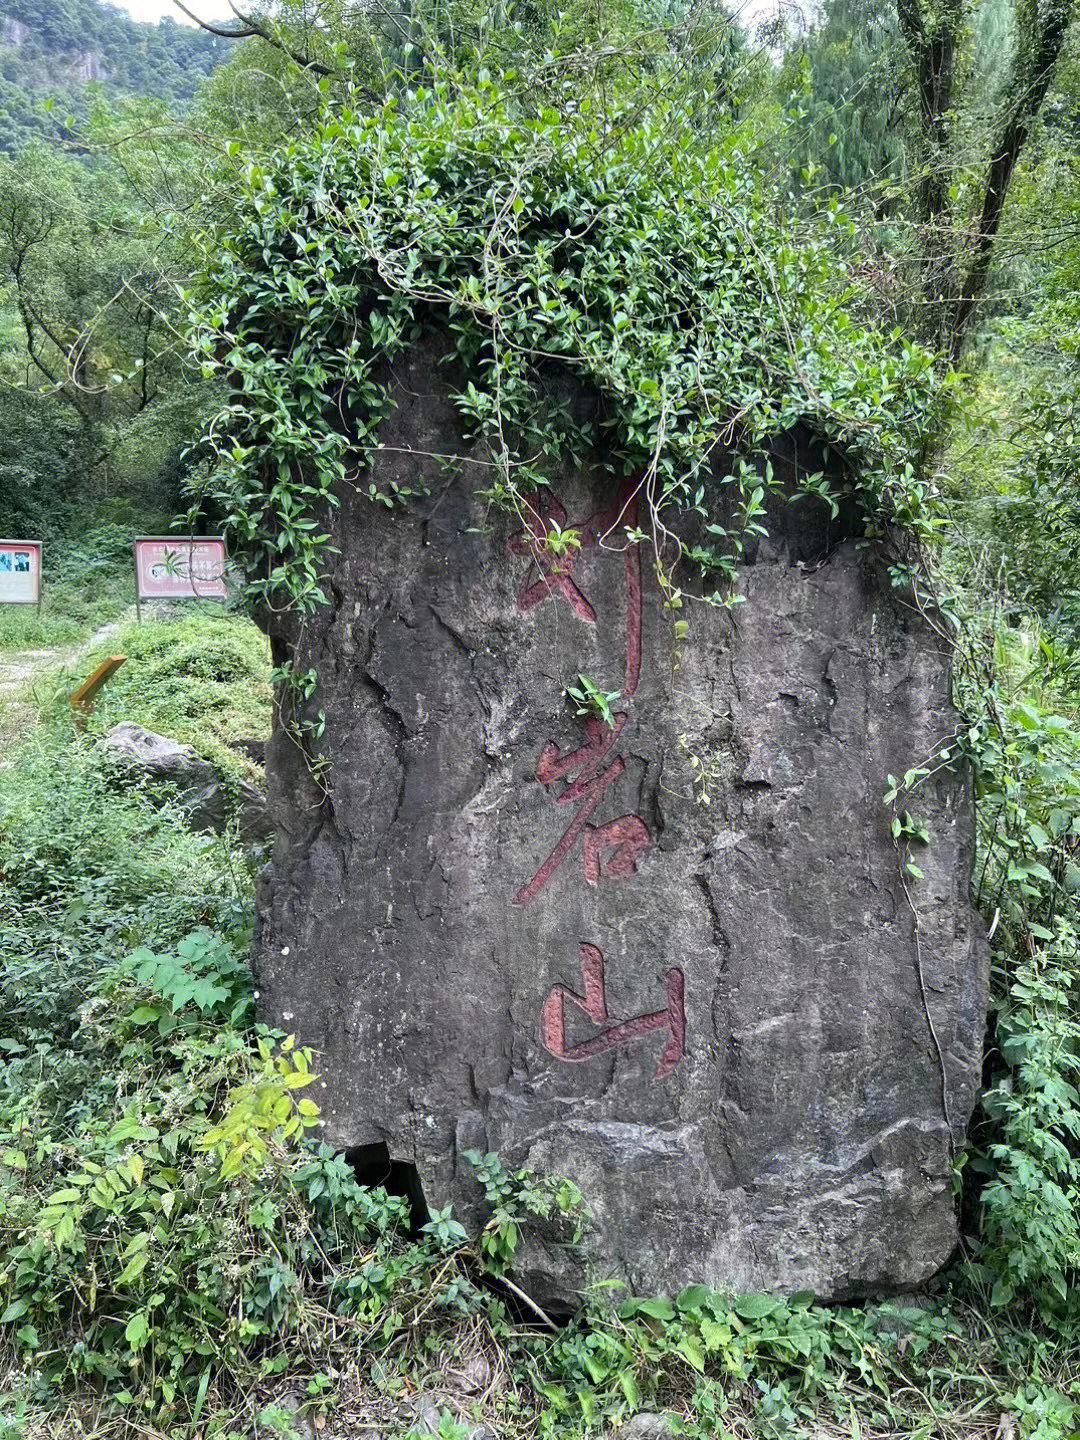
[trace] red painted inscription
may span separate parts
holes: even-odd
[[[630,1044],[653,1031],[666,1030],[669,1038],[659,1062],[655,1078],[659,1080],[670,1074],[683,1055],[685,1047],[684,974],[678,967],[667,970],[663,977],[667,1000],[664,1010],[636,1016],[609,1026],[596,1035],[575,1045],[567,1045],[565,1008],[568,1000],[599,1026],[609,1019],[606,1003],[603,954],[597,946],[582,942],[580,947],[582,993],[578,993],[561,984],[556,984],[549,993],[542,1008],[541,1033],[544,1046],[555,1058],[578,1064],[609,1050]]]
[[[637,814],[626,814],[599,825],[589,823],[606,790],[626,771],[624,758],[611,754],[630,717],[626,708],[614,714],[610,725],[595,715],[585,720],[585,743],[565,751],[549,740],[535,766],[535,779],[543,786],[565,781],[554,803],[578,806],[572,821],[532,878],[516,892],[515,903],[524,907],[536,898],[582,838],[584,880],[595,887],[602,876],[616,881],[636,873],[638,856],[653,843],[647,826]],[[685,1047],[684,976],[680,968],[669,968],[663,975],[667,1007],[608,1025],[603,958],[598,946],[581,943],[581,994],[556,983],[542,1006],[541,1035],[544,1047],[559,1060],[579,1063],[662,1029],[669,1035],[656,1072],[656,1080],[666,1078],[682,1058]],[[549,598],[561,598],[586,624],[597,625],[596,610],[573,577],[580,552],[596,547],[614,527],[637,525],[637,489],[631,482],[620,506],[598,513],[577,528],[579,544],[557,555],[548,544],[551,531],[567,529],[567,510],[557,499],[550,499],[545,510],[531,513],[525,533],[510,543],[514,554],[528,555],[540,578],[527,577],[517,597],[520,610],[527,611]],[[621,700],[627,706],[639,687],[642,658],[642,566],[638,543],[627,543],[624,548],[625,622],[625,670]],[[568,1000],[596,1025],[606,1026],[597,1034],[572,1046],[567,1044],[565,1011]]]
[[[589,885],[596,886],[601,874],[613,879],[624,878],[636,872],[636,856],[651,845],[651,836],[643,821],[637,815],[626,815],[598,827],[586,826],[584,848],[584,876]],[[607,856],[609,850],[615,852]]]
[[[550,741],[542,752],[535,771],[536,779],[543,784],[573,776],[556,800],[557,805],[582,801],[571,823],[532,878],[516,893],[515,904],[528,905],[552,878],[584,832],[584,876],[588,884],[596,886],[602,871],[609,878],[622,878],[636,871],[636,856],[652,842],[646,826],[638,816],[627,815],[598,828],[587,823],[606,789],[625,771],[625,761],[618,756],[605,768],[600,768],[626,722],[626,712],[618,712],[611,727],[595,716],[586,721],[587,744],[564,754]],[[615,853],[605,861],[605,852],[613,849]]]
[[[596,622],[595,610],[573,580],[572,575],[581,548],[587,547],[586,535],[582,533],[580,546],[570,546],[564,554],[556,555],[550,549],[547,539],[553,528],[566,529],[566,510],[559,501],[553,499],[545,511],[529,513],[526,533],[510,543],[511,552],[518,554],[528,554],[541,571],[541,578],[533,583],[526,582],[519,593],[518,607],[527,611],[550,596],[560,595],[581,618],[592,624]]]
[[[569,777],[569,782],[555,801],[559,804],[582,802],[570,825],[531,879],[516,893],[515,904],[529,905],[545,887],[584,833],[583,873],[587,884],[597,886],[601,875],[611,879],[624,878],[636,872],[638,855],[652,843],[648,829],[641,817],[626,814],[597,828],[587,823],[605,791],[625,770],[625,761],[619,756],[604,768],[602,764],[626,724],[629,714],[620,710],[610,726],[596,716],[585,723],[586,744],[565,753],[549,741],[536,764],[535,777],[543,786]],[[519,607],[528,610],[550,595],[561,595],[580,617],[595,625],[595,609],[571,577],[579,551],[593,547],[621,521],[628,525],[636,524],[637,498],[632,487],[621,505],[594,515],[579,528],[580,545],[557,558],[548,551],[547,537],[554,525],[566,529],[567,513],[562,503],[553,498],[544,512],[530,515],[527,533],[510,544],[515,554],[528,553],[542,571],[541,580],[523,586],[518,599]],[[640,680],[642,617],[641,559],[638,544],[626,544],[624,555],[626,602],[626,654],[623,700],[630,701]]]

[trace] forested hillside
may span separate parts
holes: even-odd
[[[201,30],[166,17],[157,25],[135,23],[124,11],[98,0],[7,0],[0,22],[0,150],[14,152],[33,135],[76,140],[79,117],[84,118],[90,98],[86,88],[92,85],[107,94],[125,92],[185,103],[193,98],[198,83],[227,54],[227,43]]]
[[[291,1440],[661,1440],[667,1436],[1063,1440],[1080,1434],[1080,23],[1074,0],[844,0],[742,20],[719,0],[409,0],[395,7],[323,0],[236,7],[216,30],[138,25],[97,0],[8,0],[0,26],[0,536],[45,541],[43,603],[0,606],[0,1440],[281,1437]],[[228,537],[227,599],[135,605],[132,538],[177,532]],[[665,1295],[629,1293],[626,1267],[726,1265],[730,1274],[793,1275],[823,1246],[820,1201],[835,1206],[830,1286],[681,1283]],[[946,1252],[851,1258],[869,1210],[893,1239],[935,1207]],[[555,1108],[528,1161],[488,1151],[485,1136],[543,1103]],[[815,1129],[790,1213],[761,1199],[794,1184],[788,1153],[768,1128],[778,1113]],[[670,1244],[621,1239],[622,1279],[585,1261],[626,1216],[678,1236]],[[616,1157],[614,1178],[545,1162],[556,1144],[586,1136]],[[449,1119],[419,1093],[449,1054],[467,1076]],[[667,725],[661,760],[630,735],[646,696]],[[810,800],[816,760],[843,774],[846,810]],[[422,1194],[420,1154],[469,1198],[462,1208]],[[705,837],[684,887],[687,931],[669,879],[689,834]],[[966,985],[969,1054],[934,1022]],[[866,1142],[856,1123],[883,1092],[902,1119]],[[122,655],[93,707],[71,711],[75,686]],[[732,1206],[726,1226],[682,1199],[698,1181]],[[315,1014],[340,1052],[333,1074],[300,1027]],[[546,886],[575,896],[572,915],[528,908]],[[516,932],[529,1010],[501,969]],[[625,984],[629,932],[643,936],[637,990]],[[367,1122],[401,1091],[401,1133]],[[390,1059],[378,1094],[361,1081],[371,1055]],[[611,893],[632,906],[597,938]],[[525,833],[527,815],[553,827],[554,849]],[[436,787],[460,781],[470,800],[440,806]],[[664,910],[642,882],[668,865]],[[771,1222],[772,1255],[740,1238]],[[883,728],[900,758],[878,764]]]

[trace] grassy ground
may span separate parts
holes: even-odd
[[[128,659],[102,691],[87,732],[100,735],[123,719],[191,745],[201,754],[224,769],[240,763],[235,743],[247,739],[265,740],[269,736],[271,704],[268,641],[245,615],[210,605],[198,608],[173,606],[165,617],[126,625],[81,657],[77,674],[90,673],[110,654],[124,654]]]
[[[98,524],[78,538],[58,538],[48,546],[42,608],[0,605],[0,739],[9,742],[45,711],[55,718],[65,713],[66,697],[109,655],[124,654],[128,660],[100,694],[88,731],[96,735],[125,719],[188,744],[225,770],[245,768],[233,742],[267,737],[270,721],[268,642],[241,611],[210,602],[164,605],[159,602],[143,606],[144,622],[137,624],[131,552],[131,525]]]

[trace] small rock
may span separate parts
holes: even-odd
[[[663,1415],[649,1412],[642,1412],[630,1418],[620,1430],[612,1434],[611,1440],[670,1440],[674,1433]]]
[[[426,1434],[437,1436],[439,1432],[442,1408],[431,1396],[422,1394],[413,1398],[410,1403],[415,1415],[415,1422],[414,1427],[421,1435]]]
[[[112,729],[104,738],[101,745],[112,758],[143,770],[157,779],[182,785],[205,784],[217,777],[217,772],[209,762],[199,757],[192,747],[156,734],[132,722],[123,722]]]
[[[249,841],[263,840],[272,833],[265,795],[246,778],[225,779],[210,762],[199,756],[192,747],[149,731],[133,722],[123,722],[112,729],[103,739],[102,747],[110,757],[133,772],[142,772],[148,779],[176,787],[179,802],[188,813],[188,819],[193,828],[222,832],[236,821],[241,839]]]
[[[181,800],[188,812],[189,822],[196,829],[211,829],[219,833],[225,830],[235,816],[241,839],[248,841],[265,839],[272,831],[265,796],[251,783],[243,778],[227,783],[215,773],[215,780]]]

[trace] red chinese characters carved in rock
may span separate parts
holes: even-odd
[[[616,880],[636,873],[638,856],[653,843],[642,817],[628,813],[599,826],[589,823],[606,790],[626,771],[625,760],[612,752],[630,717],[624,708],[613,715],[611,724],[596,716],[586,719],[584,744],[564,752],[553,742],[546,743],[535,768],[535,779],[543,786],[566,782],[554,803],[578,806],[570,824],[531,879],[516,892],[515,903],[524,907],[537,898],[581,838],[584,880],[595,887],[602,876]],[[685,1048],[684,975],[678,967],[664,971],[666,1008],[608,1025],[593,1037],[569,1046],[566,1034],[566,1005],[568,1001],[599,1026],[608,1022],[602,952],[594,944],[580,944],[582,994],[556,983],[541,1008],[542,1045],[557,1059],[577,1064],[662,1029],[669,1035],[656,1072],[657,1081],[668,1076],[681,1059]],[[562,600],[585,624],[597,625],[596,610],[573,576],[581,552],[595,547],[615,526],[636,524],[636,489],[632,484],[620,506],[594,515],[579,528],[577,545],[569,545],[561,555],[553,552],[547,540],[553,529],[567,529],[567,512],[560,502],[552,499],[545,511],[531,514],[526,532],[510,544],[514,554],[528,555],[535,568],[519,590],[518,607],[527,612],[547,599]],[[620,698],[626,703],[635,695],[640,677],[642,633],[642,575],[638,544],[628,542],[623,548],[626,604],[625,678]]]
[[[557,555],[549,548],[548,537],[554,528],[566,530],[567,512],[559,501],[553,499],[544,512],[529,512],[526,533],[510,542],[511,553],[529,555],[541,572],[541,578],[532,583],[526,581],[519,594],[518,607],[525,612],[550,596],[561,596],[579,617],[592,624],[596,622],[595,610],[572,578],[580,549],[591,548],[595,543],[595,533],[588,523],[579,534],[579,545],[569,545],[564,555]]]
[[[595,887],[602,873],[611,878],[621,878],[636,872],[636,856],[651,844],[651,836],[643,821],[637,815],[625,815],[598,827],[587,823],[607,788],[625,771],[625,761],[618,756],[605,768],[600,768],[627,720],[626,712],[617,713],[612,727],[593,716],[586,723],[587,744],[565,754],[549,741],[536,765],[536,780],[545,785],[557,779],[575,776],[556,799],[558,805],[582,801],[571,823],[531,880],[518,891],[514,903],[526,906],[543,889],[575,845],[579,837],[584,833],[583,864],[585,881]]]
[[[618,880],[636,872],[636,857],[652,843],[650,833],[641,817],[627,814],[596,828],[588,823],[605,791],[626,769],[622,756],[604,764],[629,716],[620,710],[609,725],[596,716],[585,721],[586,744],[564,753],[551,741],[545,747],[536,766],[535,779],[545,786],[563,778],[570,781],[555,801],[562,806],[581,801],[571,823],[532,878],[516,892],[515,904],[529,905],[551,879],[583,835],[583,878],[594,887],[602,876]],[[545,541],[552,527],[566,528],[566,509],[555,499],[544,513],[530,515],[528,532],[510,544],[514,553],[528,553],[542,572],[539,580],[524,583],[518,598],[519,609],[528,610],[549,597],[561,597],[585,622],[596,625],[595,609],[572,577],[579,551],[594,547],[617,523],[633,524],[636,518],[636,501],[631,494],[621,507],[592,516],[579,530],[580,545],[559,556],[552,555]],[[640,555],[636,544],[627,544],[624,551],[626,599],[626,669],[621,699],[628,701],[636,691],[640,676],[642,607]]]
[[[660,1058],[655,1077],[658,1081],[668,1076],[682,1058],[685,1047],[684,981],[683,971],[675,967],[665,971],[663,977],[667,1003],[663,1010],[637,1016],[608,1026],[598,1034],[575,1045],[568,1045],[566,1034],[566,1005],[568,1001],[599,1026],[609,1020],[606,1001],[603,954],[594,944],[582,943],[580,947],[582,993],[578,993],[561,984],[554,985],[545,1000],[541,1017],[541,1033],[544,1046],[555,1058],[572,1063],[579,1063],[618,1047],[626,1046],[655,1031],[667,1030],[669,1038]]]

